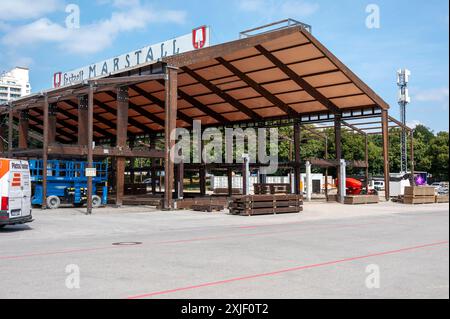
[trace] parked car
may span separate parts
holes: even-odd
[[[377,191],[384,191],[385,189],[385,182],[383,181],[372,180],[369,185],[369,188],[373,189]]]
[[[146,186],[151,186],[152,182],[152,178],[148,178],[146,179],[141,183],[148,185]],[[155,181],[156,182],[156,186],[159,186],[160,181],[158,177]]]

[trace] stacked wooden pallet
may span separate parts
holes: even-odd
[[[344,204],[350,205],[354,205],[371,204],[379,203],[379,199],[378,195],[353,195],[349,196],[346,196],[344,200]]]
[[[245,216],[259,215],[276,214],[295,213],[299,213],[304,209],[302,208],[303,202],[303,197],[300,195],[291,195],[258,195],[238,196],[234,197],[229,207],[231,214]]]
[[[436,203],[449,203],[449,195],[439,195],[437,196],[436,197]]]
[[[189,198],[185,198],[181,200],[177,200],[176,203],[176,208],[179,209],[184,209],[189,210],[194,208],[195,207],[201,207],[201,206],[205,207],[218,208],[218,206],[221,206],[226,207],[228,204],[227,197],[219,197],[213,196],[215,197],[209,197]]]
[[[124,187],[124,195],[142,195],[147,193],[147,185],[145,184],[125,184]]]
[[[434,203],[436,202],[435,189],[434,187],[419,186],[416,186],[412,187],[405,187],[403,202],[405,204],[429,204]]]
[[[254,191],[255,195],[262,195],[273,194],[271,195],[280,194],[290,194],[291,192],[291,188],[290,184],[254,184]]]

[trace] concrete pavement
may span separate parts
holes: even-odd
[[[146,207],[107,208],[96,210],[92,216],[85,216],[82,209],[64,209],[53,211],[34,211],[35,222],[27,225],[10,227],[0,231],[0,298],[296,298],[449,298],[449,253],[448,249],[449,225],[449,208],[447,204],[412,206],[390,203],[368,206],[347,206],[331,203],[306,203],[304,214],[249,217],[231,216],[224,213],[162,212]],[[79,269],[80,288],[69,289],[72,283]],[[119,242],[140,242],[138,245],[114,246]],[[379,283],[379,288],[368,289],[367,282],[369,286]]]

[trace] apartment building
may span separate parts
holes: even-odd
[[[31,93],[31,87],[29,81],[29,68],[17,67],[7,72],[0,73],[0,104],[3,104],[11,100],[13,100],[29,94]]]

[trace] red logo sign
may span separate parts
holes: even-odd
[[[207,33],[206,26],[203,26],[196,29],[193,29],[192,34],[193,43],[193,47],[196,49],[200,49],[204,47],[206,45],[207,37]]]
[[[58,72],[54,74],[53,83],[54,88],[59,88],[61,86],[62,78],[62,73],[60,72]]]

